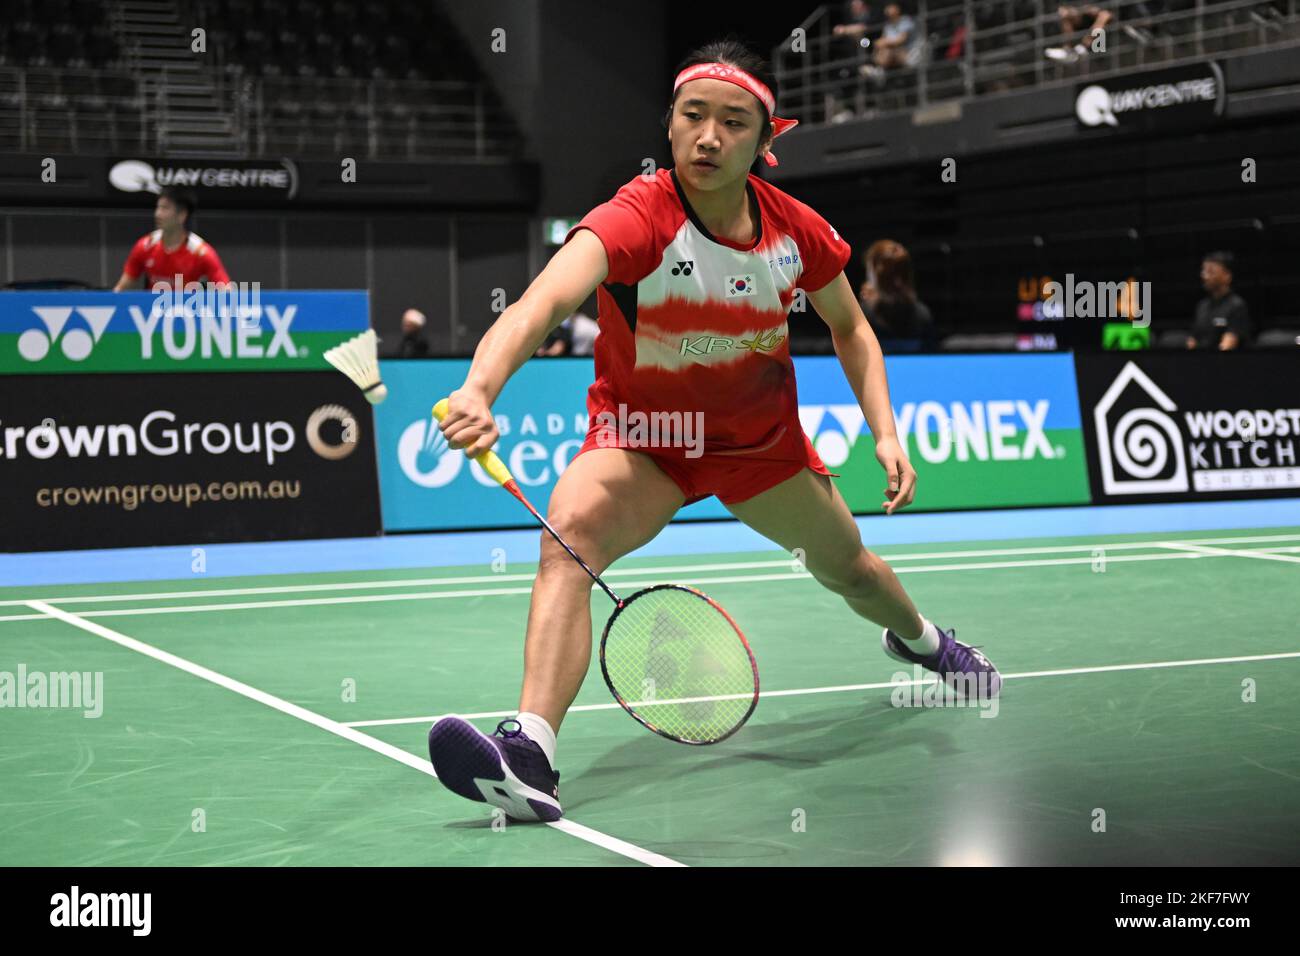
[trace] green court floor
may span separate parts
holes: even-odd
[[[720,745],[693,749],[653,736],[612,704],[596,663],[558,737],[564,822],[494,826],[489,808],[454,797],[431,776],[424,739],[434,716],[460,712],[488,731],[516,705],[532,566],[478,567],[0,589],[0,671],[102,673],[102,716],[69,707],[0,708],[0,865],[566,865],[1295,864],[1300,857],[1300,527],[882,548],[924,614],[985,650],[1008,678],[997,709],[894,706],[890,681],[902,668],[880,651],[879,633],[777,551],[626,560],[608,578],[616,590],[673,580],[695,585],[721,601],[747,632],[758,660],[765,694],[748,726]],[[612,605],[596,590],[592,610],[600,628]]]

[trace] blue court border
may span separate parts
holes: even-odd
[[[372,571],[491,563],[494,549],[503,549],[511,564],[537,561],[541,529],[391,535],[383,537],[202,545],[205,571],[196,574],[193,546],[110,549],[0,555],[0,586],[29,586],[310,573]],[[860,516],[857,521],[868,547],[946,542],[1243,529],[1266,527],[1300,527],[1300,498],[1243,501],[1100,506]],[[634,553],[633,557],[771,550],[776,546],[735,520],[669,524],[654,541]]]

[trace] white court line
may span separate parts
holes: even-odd
[[[30,600],[28,605],[42,613],[183,671],[360,745],[435,778],[431,764],[424,759],[348,726],[205,667],[115,631],[39,600]],[[547,825],[600,847],[652,866],[685,866],[676,861],[563,818]]]
[[[102,603],[142,600],[157,600],[212,596],[248,596],[262,594],[417,587],[459,584],[529,582],[535,579],[535,571],[524,574],[499,574],[269,586],[236,588],[59,597],[48,596],[41,599],[53,604]],[[1166,546],[1169,542],[1139,541],[1058,546],[880,554],[889,562],[976,557],[998,557],[1039,554],[1124,550]],[[603,577],[622,577],[653,574],[686,573],[789,567],[794,558],[776,560],[612,569],[605,571]],[[1191,544],[1259,543],[1300,540],[1300,534],[1191,539],[1178,543]],[[0,600],[0,606],[24,606],[27,599]]]
[[[1201,554],[1207,556],[1231,556],[1294,563],[1300,563],[1300,557],[1274,553],[1269,553],[1272,549],[1235,550],[1201,546],[1189,543],[1171,542],[1159,542],[1160,547]]]
[[[82,612],[85,618],[231,611],[239,610],[377,603],[474,597],[514,596],[531,594],[531,588],[491,588],[463,590],[266,601],[117,609]],[[896,574],[1003,569],[1092,564],[1094,557],[997,562],[969,562],[894,568]],[[815,581],[807,571],[785,573],[692,578],[691,585],[800,580]],[[1221,553],[1167,552],[1145,555],[1106,556],[1106,564],[1210,558],[1232,556],[1238,553],[1225,550]],[[651,587],[665,582],[657,580],[619,582],[627,590]],[[0,622],[39,619],[33,615],[0,615]]]
[[[1155,669],[1300,658],[1300,651],[1273,654],[1100,666],[1004,674],[1003,680],[1049,677],[1124,671]],[[881,689],[935,683],[937,679],[894,681],[760,692],[760,698],[794,696]],[[442,716],[458,716],[464,719],[484,719],[516,716],[518,710],[464,714],[451,714],[345,722],[347,727],[371,727],[434,722]],[[620,704],[612,703],[580,705],[569,708],[568,713],[622,709]],[[748,699],[749,694],[691,698],[692,701],[717,701],[731,699]]]

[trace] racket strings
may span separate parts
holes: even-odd
[[[724,737],[745,719],[752,707],[757,688],[752,658],[730,619],[704,596],[683,587],[669,586],[635,594],[615,619],[605,640],[605,670],[614,689],[640,718],[661,732],[681,740],[706,743]]]

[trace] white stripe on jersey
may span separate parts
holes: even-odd
[[[659,266],[637,284],[636,366],[676,370],[695,365],[725,365],[739,360],[748,353],[771,353],[785,341],[788,331],[782,293],[789,295],[802,272],[802,259],[793,238],[787,235],[761,252],[736,250],[705,237],[687,218],[664,251]],[[757,311],[771,316],[771,323],[738,331],[734,327],[722,329],[702,324],[688,328],[675,323],[671,329],[658,326],[645,312],[662,308],[672,309],[672,301],[681,301],[722,311],[737,303],[750,313]],[[728,296],[729,277],[753,276],[754,292],[743,296]]]
[[[769,354],[775,352],[784,344],[788,329],[783,319],[778,326],[744,330],[740,332],[724,330],[697,329],[687,332],[654,328],[639,321],[636,332],[636,368],[653,367],[674,371],[693,366],[705,365],[714,366],[734,363],[750,353]]]
[[[745,297],[745,304],[753,308],[786,314],[777,292],[791,289],[802,272],[802,264],[794,238],[787,236],[761,253],[736,250],[707,239],[687,218],[664,251],[659,267],[638,282],[638,307],[656,307],[670,298],[699,303],[725,303],[727,299],[727,276],[754,274],[758,294]]]

